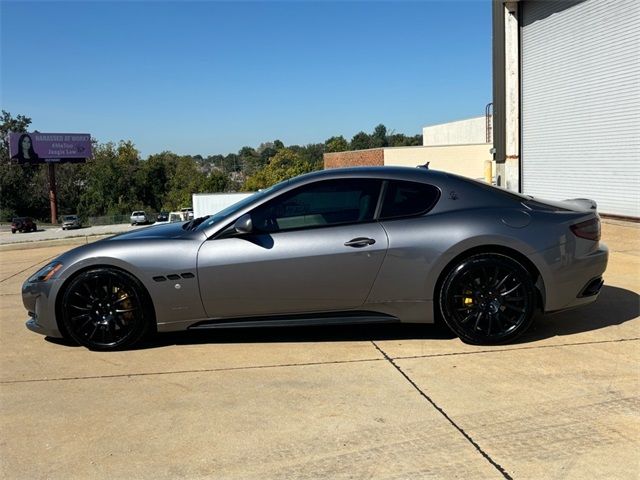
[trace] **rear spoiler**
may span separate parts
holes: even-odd
[[[575,199],[567,199],[562,202],[571,205],[579,209],[584,210],[597,210],[597,204],[595,200],[582,198]]]

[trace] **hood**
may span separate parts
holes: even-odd
[[[194,233],[193,231],[185,231],[182,227],[186,222],[174,222],[174,223],[155,225],[116,235],[105,240],[108,241],[123,240],[144,239],[178,238]]]

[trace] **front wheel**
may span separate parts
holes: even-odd
[[[73,278],[63,294],[61,305],[62,322],[69,335],[78,343],[92,350],[115,350],[131,346],[142,338],[149,330],[152,319],[152,312],[146,299],[143,287],[137,279],[124,271],[110,268],[97,268],[83,272]]]
[[[440,291],[439,303],[443,319],[452,331],[458,335],[464,342],[474,344],[496,344],[508,342],[521,335],[531,325],[535,308],[534,284],[530,274],[521,264],[508,256],[497,254],[480,254],[464,259],[447,274]]]

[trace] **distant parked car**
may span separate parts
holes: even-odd
[[[145,224],[149,223],[148,217],[144,211],[135,211],[131,213],[130,221],[132,226],[135,225]]]
[[[62,230],[65,230],[75,228],[80,228],[81,226],[81,222],[78,216],[76,215],[66,215],[62,217]]]
[[[169,215],[168,222],[170,223],[179,222],[184,222],[183,213],[179,211],[173,211],[175,212],[170,212]]]
[[[36,223],[34,221],[31,217],[17,217],[12,220],[11,231],[14,235],[17,231],[24,233],[25,232],[31,232],[31,231],[35,232],[37,229]]]
[[[157,215],[156,219],[156,223],[164,223],[168,222],[169,218],[169,212],[161,212]]]
[[[183,208],[182,207],[181,212],[183,216],[183,220],[192,220],[194,217],[193,207],[187,207],[187,208]]]

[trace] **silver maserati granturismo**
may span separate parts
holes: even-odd
[[[130,347],[152,332],[239,327],[386,322],[431,323],[440,319],[465,342],[477,344],[492,344],[512,341],[529,327],[536,312],[551,312],[587,304],[597,299],[608,258],[608,248],[600,242],[600,222],[594,201],[581,199],[552,202],[517,194],[460,176],[424,168],[363,167],[316,172],[291,179],[259,192],[211,216],[185,222],[148,227],[85,245],[64,253],[29,278],[22,287],[23,302],[28,312],[27,328],[50,337],[65,337],[96,351]]]

